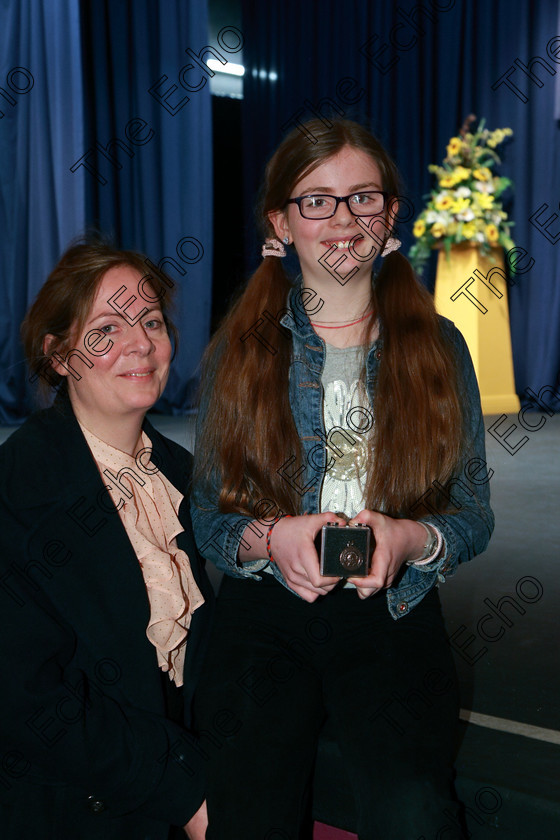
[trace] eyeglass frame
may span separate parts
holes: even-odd
[[[363,218],[369,216],[377,216],[385,212],[390,195],[387,191],[373,190],[366,190],[362,191],[356,191],[346,196],[336,196],[328,194],[314,193],[307,194],[303,196],[287,199],[286,205],[292,203],[297,204],[301,217],[307,220],[324,220],[333,217],[336,213],[341,202],[344,202],[353,216],[359,218]],[[354,213],[349,203],[350,198],[357,195],[370,194],[372,193],[381,194],[384,199],[383,209],[376,213],[360,214]],[[305,199],[311,197],[330,198],[336,200],[335,208],[332,213],[327,216],[321,217],[312,217],[304,216],[301,206],[301,202]]]

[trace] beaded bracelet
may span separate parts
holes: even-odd
[[[282,518],[291,518],[291,515],[287,514],[282,514],[282,515],[275,517],[273,521],[269,527],[267,531],[266,538],[266,549],[269,560],[272,564],[275,562],[271,551],[271,534],[274,527]]]

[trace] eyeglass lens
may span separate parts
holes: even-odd
[[[383,192],[368,191],[370,192],[357,193],[347,197],[347,204],[352,213],[357,216],[370,216],[383,212],[385,200]],[[306,195],[299,203],[302,214],[305,218],[315,219],[326,218],[334,214],[338,199],[332,195]]]

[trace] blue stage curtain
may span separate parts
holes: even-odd
[[[181,413],[193,404],[196,391],[197,367],[209,337],[212,284],[212,156],[210,79],[185,51],[190,48],[197,56],[203,47],[210,46],[228,58],[221,46],[209,44],[206,0],[85,0],[82,5],[87,132],[83,147],[75,149],[76,177],[87,189],[88,221],[112,235],[120,246],[144,251],[156,265],[168,258],[162,266],[175,285],[176,309],[174,314],[181,338],[166,390],[156,408],[167,413]],[[194,91],[181,87],[178,74],[189,63],[196,65],[182,76]]]
[[[442,161],[447,143],[469,113],[485,118],[489,128],[511,126],[515,136],[503,151],[501,172],[514,180],[515,190],[509,210],[514,223],[513,238],[528,254],[521,267],[534,260],[532,268],[516,278],[509,295],[516,388],[525,403],[527,387],[537,394],[548,387],[560,390],[560,227],[558,186],[560,182],[560,126],[554,106],[560,78],[560,43],[559,0],[544,0],[538,4],[525,0],[441,0],[434,2],[369,3],[360,1],[308,3],[291,0],[264,6],[256,0],[243,0],[244,61],[245,65],[244,138],[247,200],[252,207],[265,162],[291,122],[312,117],[312,107],[367,122],[394,155],[403,175],[406,193],[418,213],[433,182],[426,166]],[[258,257],[258,245],[253,234],[246,244],[252,269]],[[560,398],[547,392],[546,404],[560,411]],[[402,231],[406,251],[412,240],[409,222]]]
[[[85,224],[84,185],[69,172],[69,164],[75,149],[83,147],[82,88],[80,57],[79,0],[61,0],[54,4],[44,0],[1,0],[0,5],[0,392],[0,424],[18,423],[28,412],[33,402],[19,335],[19,327],[27,309],[66,244]]]
[[[0,142],[1,164],[0,197],[1,249],[0,424],[21,422],[34,405],[19,340],[19,324],[42,283],[70,240],[92,227],[112,236],[118,246],[145,251],[154,263],[161,264],[175,284],[176,307],[174,314],[181,339],[165,394],[157,408],[179,414],[192,405],[198,364],[209,335],[211,301],[212,209],[211,105],[208,76],[185,51],[189,48],[197,56],[208,43],[207,0],[81,0],[22,0],[18,3],[0,0],[0,40],[2,61],[0,76]],[[191,90],[181,86],[178,73],[190,62],[194,66],[182,74]],[[226,59],[228,52],[212,44]]]

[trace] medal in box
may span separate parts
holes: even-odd
[[[370,560],[374,545],[374,538],[369,526],[361,524],[340,526],[336,523],[328,523],[321,528],[315,541],[320,563],[320,573],[325,576],[334,576],[343,578],[354,577],[366,577],[369,571]]]

